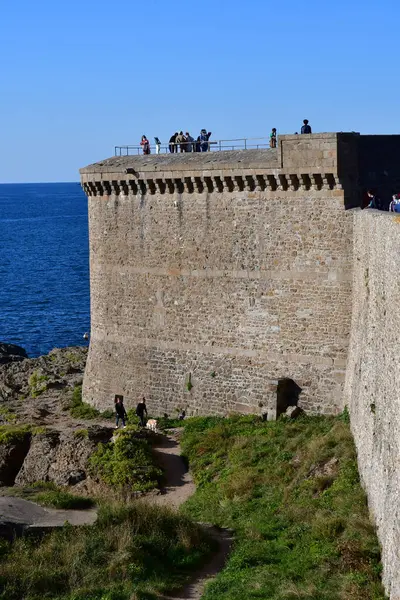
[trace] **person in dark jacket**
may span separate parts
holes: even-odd
[[[303,125],[301,128],[301,134],[311,134],[312,132],[311,126],[309,125],[309,121],[306,119],[303,120]]]
[[[115,399],[114,400],[115,404],[116,418],[116,424],[115,428],[118,429],[119,425],[119,421],[121,418],[124,429],[126,427],[126,423],[125,420],[127,416],[127,415],[123,402],[123,396],[121,395],[115,395]]]
[[[139,424],[143,427],[145,427],[145,416],[144,416],[146,413],[146,419],[148,414],[146,404],[145,397],[143,397],[141,401],[138,404],[136,410],[136,414],[139,418]]]
[[[199,136],[200,140],[200,150],[201,152],[205,152],[209,151],[210,147],[208,141],[211,136],[211,132],[207,132],[207,130],[206,129],[202,129]]]
[[[367,194],[369,201],[369,205],[365,208],[370,208],[385,211],[383,210],[387,210],[387,208],[384,203],[379,196],[378,197],[375,191],[376,190],[369,190],[368,189]]]
[[[178,152],[178,147],[176,143],[176,139],[178,135],[178,132],[175,132],[171,137],[169,141],[169,147],[170,153],[173,153]]]

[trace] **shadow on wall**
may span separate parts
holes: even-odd
[[[285,378],[278,381],[277,392],[277,409],[276,418],[278,418],[281,414],[285,413],[289,406],[298,406],[299,397],[302,390],[296,383],[293,379]]]

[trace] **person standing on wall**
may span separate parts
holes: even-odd
[[[187,144],[186,145],[186,152],[191,152],[195,150],[193,148],[194,144],[194,139],[189,133],[187,131],[185,135]]]
[[[309,125],[309,121],[306,119],[303,120],[303,125],[301,128],[301,134],[311,134],[312,132],[311,126]]]
[[[173,153],[178,152],[178,148],[176,144],[176,139],[178,135],[178,132],[175,132],[171,137],[169,141],[169,147],[170,153]]]
[[[207,129],[202,129],[200,133],[200,151],[203,152],[207,152],[209,149],[209,145],[208,141],[211,136],[211,132],[207,133]]]
[[[119,425],[119,421],[121,418],[124,429],[126,426],[125,420],[127,416],[127,415],[123,402],[123,396],[121,395],[115,395],[114,402],[115,402],[116,420],[116,424],[115,429],[118,429]]]
[[[154,137],[156,149],[156,154],[160,154],[161,144],[161,142],[158,137]]]
[[[371,189],[367,191],[367,195],[369,200],[369,205],[365,208],[369,208],[383,211],[387,210],[387,208],[384,203],[378,195],[377,195],[375,190]]]
[[[276,148],[277,140],[277,132],[276,128],[272,128],[272,130],[270,136],[270,148]]]
[[[146,419],[148,415],[145,398],[144,396],[141,401],[138,404],[136,410],[136,414],[139,418],[139,424],[143,427],[145,427],[145,416],[144,416],[146,413]]]
[[[176,138],[177,149],[179,144],[181,153],[186,151],[186,139],[183,133],[181,130]]]
[[[150,154],[150,144],[146,136],[144,135],[143,134],[140,144],[143,149],[143,154],[146,155]]]

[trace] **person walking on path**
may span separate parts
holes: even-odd
[[[143,154],[146,155],[150,154],[150,144],[146,136],[144,135],[143,134],[140,144],[143,149]]]
[[[276,132],[277,132],[276,128],[273,128],[270,135],[270,148],[276,148],[277,139],[277,135]]]
[[[174,153],[178,151],[178,148],[176,144],[176,139],[178,135],[178,132],[175,132],[171,137],[169,141],[169,147],[170,153]]]
[[[123,402],[123,396],[121,395],[115,395],[115,399],[114,400],[115,404],[116,418],[116,424],[115,429],[118,429],[119,425],[119,421],[121,418],[124,429],[126,427],[126,423],[125,420],[127,416],[127,415]]]
[[[306,119],[303,120],[303,125],[301,128],[301,134],[311,134],[312,132],[311,126],[309,125],[309,121]]]
[[[148,414],[146,404],[145,397],[143,397],[141,401],[138,404],[136,410],[136,414],[139,418],[139,424],[143,427],[145,427],[145,416],[144,416],[146,413],[146,419]]]
[[[161,144],[161,142],[158,137],[154,137],[156,149],[156,154],[160,154]]]

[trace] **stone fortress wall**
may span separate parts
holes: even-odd
[[[371,211],[358,211],[354,216],[354,272],[352,325],[344,400],[350,409],[351,425],[357,449],[360,474],[365,488],[368,492],[369,506],[375,521],[382,546],[382,559],[384,567],[383,580],[391,600],[400,600],[400,371],[398,367],[400,354],[400,321],[398,310],[400,303],[400,215]]]
[[[361,475],[382,544],[383,580],[391,600],[400,600],[400,377],[398,367],[400,328],[397,315],[400,296],[399,258],[400,252],[400,217],[374,211],[346,210],[360,205],[362,189],[374,185],[385,195],[400,191],[400,136],[361,136],[357,134],[315,134],[308,136],[280,136],[278,148],[269,150],[140,157],[114,157],[81,170],[82,183],[89,199],[92,332],[84,385],[84,399],[100,408],[109,408],[115,393],[123,393],[129,407],[145,394],[154,415],[185,408],[188,414],[226,414],[232,411],[277,413],[279,382],[288,378],[301,388],[299,404],[309,412],[332,414],[349,407]]]
[[[91,342],[84,384],[84,399],[102,409],[110,407],[115,392],[123,394],[128,407],[145,395],[153,414],[175,414],[181,408],[189,414],[226,414],[233,411],[245,412],[276,411],[278,380],[291,379],[301,388],[300,404],[310,412],[335,413],[341,410],[351,315],[352,218],[343,208],[353,198],[345,192],[350,166],[356,159],[357,134],[323,134],[308,136],[280,136],[278,149],[112,158],[81,170],[82,182],[90,202]]]

